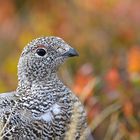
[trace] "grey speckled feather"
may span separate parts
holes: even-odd
[[[76,129],[73,134],[74,138],[72,139],[78,139],[83,138],[83,135],[86,128],[86,115],[83,107],[81,103],[77,97],[72,93],[70,89],[65,86],[59,79],[57,76],[57,71],[60,65],[69,57],[78,55],[76,51],[60,38],[51,36],[52,37],[44,37],[38,38],[30,42],[24,49],[19,60],[18,69],[18,86],[16,92],[6,93],[0,95],[0,118],[4,128],[3,132],[1,134],[2,139],[9,140],[61,140],[66,139],[67,133],[71,127],[70,126],[73,122],[74,116],[78,116],[77,119]]]
[[[14,103],[15,98],[14,94],[17,92],[8,92],[10,93],[6,92],[8,93],[1,93],[0,96],[0,118],[2,118],[2,117],[6,111],[7,111],[11,110]]]

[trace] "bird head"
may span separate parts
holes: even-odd
[[[20,58],[19,60],[18,69],[18,73],[19,79],[20,81],[22,77],[22,80],[29,78],[28,80],[42,79],[46,77],[51,73],[55,73],[59,67],[67,58],[75,56],[79,56],[78,55],[77,51],[66,43],[65,41],[58,37],[51,36],[49,37],[41,37],[33,40],[24,48]]]

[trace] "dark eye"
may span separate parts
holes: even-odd
[[[44,56],[46,54],[46,50],[42,49],[37,49],[36,53],[40,56]]]

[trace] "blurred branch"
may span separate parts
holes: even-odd
[[[96,117],[91,123],[92,124],[89,124],[90,127],[93,132],[103,121],[113,113],[117,111],[121,108],[121,105],[117,103],[113,103],[115,104],[112,104],[105,109],[98,115]]]
[[[115,136],[114,135],[114,140],[120,140],[123,136],[121,132],[120,134],[119,130]]]
[[[93,89],[98,82],[99,80],[96,78],[92,78],[94,79],[90,80],[84,88],[81,94],[81,97],[80,97],[82,101],[86,101],[85,100],[88,96],[88,95]]]
[[[117,112],[113,114],[112,113],[111,118],[107,132],[106,132],[104,140],[110,140],[112,137],[113,139],[113,137],[115,133],[118,128],[118,119],[119,113]]]

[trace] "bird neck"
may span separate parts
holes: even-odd
[[[36,79],[32,81],[28,81],[30,80],[24,78],[24,80],[20,79],[18,84],[17,91],[17,92],[21,94],[23,93],[23,94],[32,92],[32,90],[43,89],[43,88],[45,89],[49,87],[50,88],[54,88],[52,89],[60,87],[58,88],[62,89],[61,88],[63,89],[63,87],[65,87],[64,85],[58,77],[56,73],[52,73],[52,74],[49,75],[51,76],[45,77],[46,78],[40,80]]]

